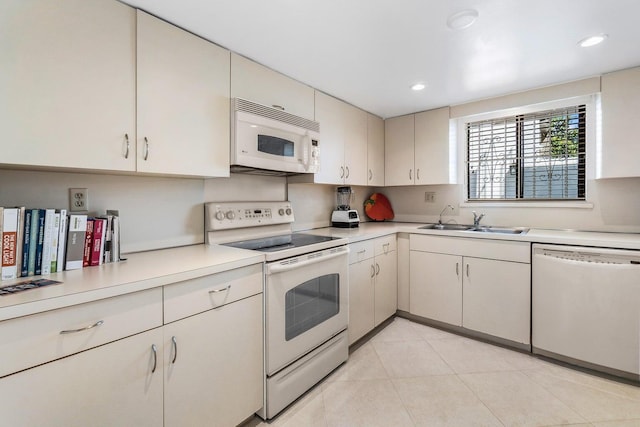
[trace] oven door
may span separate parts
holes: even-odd
[[[272,375],[300,357],[322,344],[333,336],[346,329],[348,322],[348,246],[333,248],[279,261],[268,263],[266,269],[266,351],[267,375]]]

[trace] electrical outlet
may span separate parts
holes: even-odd
[[[69,188],[70,206],[70,211],[75,212],[88,211],[88,188]]]
[[[430,203],[434,203],[436,198],[436,192],[425,192],[425,202]]]

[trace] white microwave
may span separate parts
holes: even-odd
[[[319,123],[314,121],[297,116],[275,108],[266,106],[239,98],[233,98],[232,103],[233,114],[231,127],[232,131],[231,158],[232,172],[247,172],[264,171],[257,173],[289,174],[314,173],[318,171],[320,159],[319,142]]]

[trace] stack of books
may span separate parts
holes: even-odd
[[[0,224],[2,247],[1,280],[8,280],[23,277],[43,275],[91,266],[120,261],[120,222],[118,211],[109,211],[103,216],[91,217],[85,214],[67,214],[67,210],[44,209],[6,208],[0,207]]]

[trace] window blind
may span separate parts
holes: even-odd
[[[586,105],[578,105],[563,108],[468,123],[466,128],[467,134],[467,177],[468,201],[494,200],[585,200],[586,120]]]

